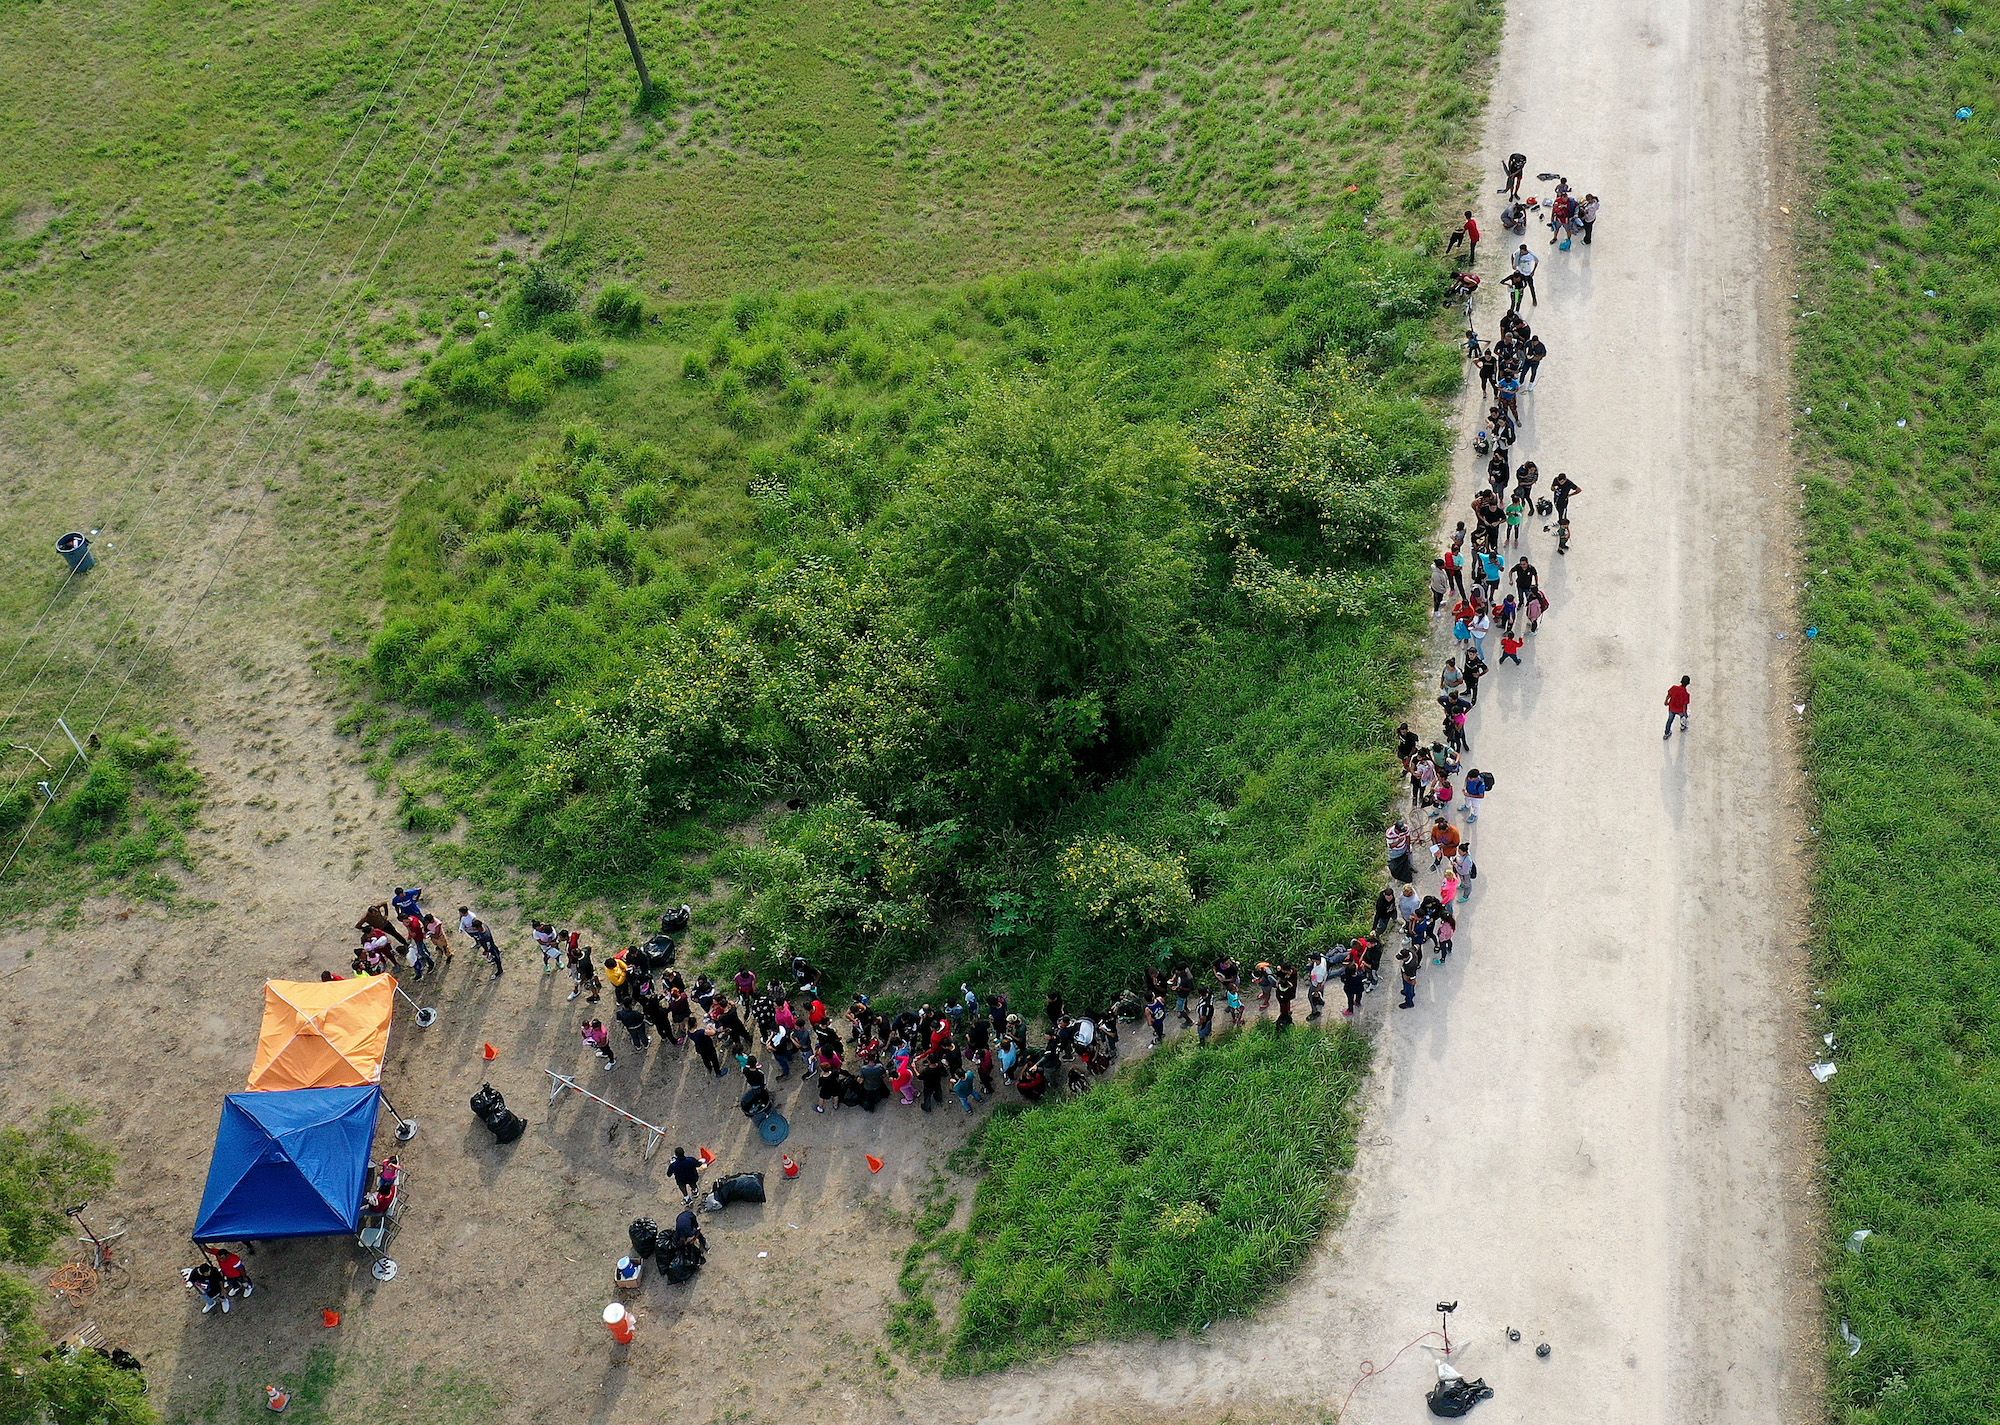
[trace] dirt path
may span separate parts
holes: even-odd
[[[1786,921],[1797,854],[1785,750],[1785,495],[1780,218],[1776,212],[1768,19],[1759,0],[1633,8],[1590,0],[1512,0],[1483,154],[1487,175],[1512,148],[1606,199],[1598,242],[1562,255],[1534,225],[1542,304],[1529,314],[1552,348],[1518,454],[1579,479],[1576,547],[1563,559],[1537,527],[1528,545],[1556,607],[1521,669],[1492,675],[1474,725],[1474,763],[1498,771],[1498,788],[1475,839],[1483,875],[1452,966],[1426,974],[1417,1011],[1367,1010],[1386,1024],[1349,1223],[1273,1307],[1194,1342],[1093,1350],[997,1388],[977,1416],[1014,1421],[1268,1409],[1286,1400],[1338,1409],[1366,1357],[1380,1365],[1437,1321],[1432,1302],[1457,1297],[1463,1368],[1497,1386],[1480,1419],[1764,1423],[1806,1413],[1817,1376],[1804,1191],[1810,1082],[1798,1027],[1800,957]],[[1354,1395],[1352,1422],[1419,1420],[1431,1361],[1418,1349]],[[1683,671],[1694,676],[1694,732],[1662,746],[1663,690]],[[1505,260],[1489,177],[1480,205],[1490,294]],[[1449,520],[1460,518],[1474,487],[1468,450]],[[1479,324],[1491,336],[1500,308],[1486,297]]]

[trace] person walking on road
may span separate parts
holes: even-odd
[[[1493,776],[1473,767],[1467,773],[1464,781],[1462,807],[1465,821],[1469,824],[1477,821],[1485,797],[1494,785]]]
[[[1512,260],[1513,272],[1520,280],[1515,293],[1514,308],[1518,310],[1520,291],[1524,289],[1533,300],[1533,304],[1538,308],[1538,295],[1535,285],[1534,276],[1539,260],[1526,243],[1522,243]]]
[[[1691,677],[1684,674],[1678,683],[1668,689],[1665,699],[1667,714],[1663,740],[1671,738],[1677,718],[1683,731],[1687,732],[1691,699],[1690,687]]]
[[[1403,997],[1397,1008],[1414,1008],[1418,969],[1422,961],[1422,947],[1413,940],[1398,953],[1397,960],[1400,972]]]

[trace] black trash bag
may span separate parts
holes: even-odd
[[[661,936],[669,936],[685,934],[691,922],[691,907],[683,904],[663,914],[660,918],[659,928]]]
[[[677,951],[676,941],[670,936],[662,934],[650,938],[636,951],[636,958],[644,969],[657,972],[671,967],[675,962]]]
[[[495,1110],[505,1108],[504,1097],[488,1083],[483,1083],[479,1091],[470,1098],[471,1111],[477,1117],[485,1121]]]
[[[527,1121],[504,1106],[483,1117],[485,1124],[498,1144],[509,1144],[519,1139],[528,1125]]]
[[[734,1202],[761,1203],[766,1201],[763,1173],[738,1173],[718,1179],[711,1186],[706,1205],[712,1211],[721,1209]]]
[[[665,1280],[670,1284],[683,1284],[693,1277],[703,1264],[702,1255],[697,1251],[684,1249],[667,1258],[661,1268]]]
[[[635,1256],[640,1259],[651,1258],[659,1245],[659,1228],[651,1218],[641,1217],[632,1222],[628,1229],[628,1236]]]
[[[1444,1418],[1457,1418],[1465,1415],[1482,1400],[1492,1397],[1494,1391],[1481,1379],[1455,1378],[1441,1381],[1428,1392],[1426,1398],[1431,1414]]]

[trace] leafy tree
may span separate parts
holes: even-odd
[[[40,1290],[19,1276],[0,1271],[0,1425],[150,1425],[157,1417],[145,1398],[142,1378],[89,1351],[56,1356],[36,1316]],[[0,1259],[17,1266],[39,1267],[53,1260],[56,1244],[71,1235],[63,1209],[112,1184],[113,1156],[81,1132],[92,1113],[77,1105],[57,1105],[31,1127],[0,1126]]]
[[[58,1105],[47,1110],[40,1122],[27,1129],[11,1125],[0,1127],[0,1260],[31,1267],[48,1263],[55,1245],[70,1235],[64,1209],[110,1186],[113,1179],[113,1155],[80,1132],[93,1114],[79,1105]]]
[[[1184,635],[1194,587],[1193,533],[1181,516],[1189,454],[1177,435],[1122,425],[1099,412],[1081,392],[1025,380],[981,382],[970,391],[964,414],[914,484],[903,549],[915,619],[939,646],[951,728],[969,795],[1005,815],[1031,814],[1051,807],[1078,784],[1084,761],[1119,730],[1117,719],[1140,704],[1133,691],[1159,674]]]
[[[1383,414],[1372,392],[1341,365],[1329,361],[1288,380],[1266,364],[1232,356],[1224,402],[1200,440],[1199,481],[1216,532],[1230,555],[1233,586],[1256,610],[1295,622],[1328,613],[1353,614],[1365,604],[1367,585],[1352,569],[1387,552],[1405,514],[1405,498],[1389,477],[1397,473],[1395,456],[1376,441]]]

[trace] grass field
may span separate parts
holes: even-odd
[[[1851,1360],[1829,1321],[1837,1418],[1858,1425],[1966,1425],[1995,1418],[2000,1315],[1991,1310],[2000,1227],[2000,947],[1993,849],[2000,833],[1990,782],[2000,751],[2000,486],[2000,397],[1992,375],[2000,362],[2000,197],[1994,95],[2000,92],[2000,38],[1991,6],[1827,4],[1812,12],[1825,57],[1816,81],[1825,154],[1806,242],[1799,336],[1801,418],[1809,473],[1810,769],[1820,801],[1817,926],[1839,1073],[1829,1086],[1829,1307],[1865,1344]],[[1845,1251],[1850,1232],[1874,1234]]]

